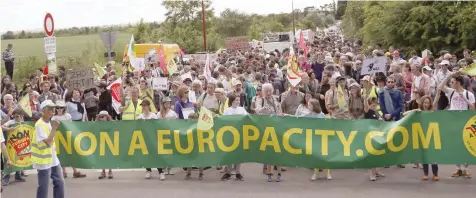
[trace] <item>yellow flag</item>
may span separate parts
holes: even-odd
[[[468,67],[462,68],[458,71],[460,71],[469,75],[470,76],[476,76],[476,63],[474,63],[470,65]]]
[[[338,103],[339,109],[340,109],[344,108],[345,104],[344,93],[342,88],[343,87],[339,85],[338,87],[337,96]]]
[[[28,93],[22,98],[21,99],[18,104],[29,117],[32,117],[32,110],[29,104],[29,95]]]
[[[214,124],[213,117],[213,113],[209,110],[206,108],[202,106],[199,113],[199,117],[197,125],[197,129],[202,130],[208,130],[212,128]]]
[[[106,76],[106,72],[103,67],[102,67],[98,64],[94,62],[93,64],[96,71],[94,74],[96,78],[101,79],[105,74]]]
[[[174,58],[170,58],[170,59],[167,64],[167,70],[169,74],[172,74],[176,72],[177,70],[177,66],[174,60],[172,59]]]
[[[216,53],[219,54],[223,51],[223,48],[219,48],[221,49],[218,49]]]

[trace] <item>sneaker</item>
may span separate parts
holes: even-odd
[[[198,178],[199,180],[203,180],[204,178],[204,173],[199,173],[199,177]]]
[[[159,173],[159,180],[163,181],[166,180],[165,173]]]
[[[464,170],[466,171],[463,171],[462,175],[466,178],[471,178],[471,176],[472,176],[470,171],[468,170]]]
[[[237,173],[238,172],[234,169],[231,169],[233,170],[229,173],[232,175],[236,175]]]
[[[318,173],[314,173],[311,178],[311,181],[315,181],[319,178],[319,174]]]
[[[376,177],[385,177],[385,175],[379,172],[377,172],[376,175]]]
[[[189,174],[187,173],[185,177],[185,180],[187,180],[191,179],[191,174]]]
[[[108,179],[113,179],[114,177],[112,171],[109,171],[108,174]]]
[[[429,179],[429,176],[428,175],[424,175],[423,177],[423,181],[424,179],[425,181]]]
[[[73,178],[85,178],[86,176],[86,175],[78,171],[74,173],[73,174]]]
[[[26,180],[21,176],[17,176],[19,177],[15,177],[15,181],[18,182],[25,182]]]
[[[106,178],[106,173],[105,172],[101,172],[100,177],[99,175],[98,179],[102,179]]]
[[[221,177],[221,181],[227,180],[230,179],[231,175],[227,173],[226,173]]]
[[[458,177],[463,176],[463,171],[459,169],[455,171],[452,175],[452,177]]]
[[[9,180],[10,176],[6,175],[8,176],[4,176],[2,179],[2,186],[8,186],[9,182]]]
[[[272,175],[269,174],[268,177],[268,182],[272,182]]]
[[[435,175],[433,177],[433,181],[439,181],[439,176]]]
[[[370,181],[376,181],[377,180],[376,177],[377,176],[371,175],[370,177]]]
[[[151,173],[152,172],[148,171],[147,170],[145,178],[148,179],[152,178],[151,177]]]
[[[401,165],[397,165],[397,167],[401,168],[405,168],[405,165],[399,164]]]
[[[226,165],[225,167],[220,169],[220,173],[226,173],[229,171],[227,170],[228,168]]]
[[[281,180],[281,174],[278,174],[276,180],[276,182],[280,182]]]
[[[326,177],[327,180],[332,180],[331,174],[327,174]]]
[[[244,177],[239,173],[236,173],[235,178],[236,176],[236,180],[243,181],[244,181]]]

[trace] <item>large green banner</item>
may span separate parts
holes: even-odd
[[[329,168],[336,169],[381,167],[388,165],[415,163],[461,164],[476,164],[476,111],[438,111],[436,112],[420,112],[414,113],[397,122],[385,122],[373,120],[332,120],[328,119],[264,116],[224,116],[215,118],[213,129],[205,131],[196,129],[197,120],[166,120],[87,122],[62,122],[56,136],[57,152],[62,165],[88,169],[111,168],[122,168],[211,166],[247,162],[254,162],[288,166]]]

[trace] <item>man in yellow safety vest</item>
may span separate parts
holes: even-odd
[[[40,104],[40,108],[43,114],[41,119],[38,120],[35,125],[35,131],[32,136],[31,145],[31,159],[33,166],[38,172],[38,185],[36,198],[48,198],[49,178],[53,180],[54,189],[53,196],[55,198],[65,198],[63,176],[60,162],[56,155],[56,151],[54,139],[55,133],[59,125],[59,121],[50,122],[54,114],[56,105],[50,100],[45,100]]]
[[[142,114],[142,108],[140,105],[142,102],[142,100],[138,99],[139,93],[139,91],[137,87],[131,87],[130,94],[130,100],[125,101],[124,106],[120,106],[120,110],[122,113],[122,120],[137,120],[140,114]]]

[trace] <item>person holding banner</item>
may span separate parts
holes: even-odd
[[[43,114],[42,118],[37,121],[35,125],[35,131],[31,137],[31,160],[34,169],[37,169],[38,173],[38,185],[36,198],[48,198],[48,193],[50,178],[53,180],[53,198],[65,198],[64,181],[62,174],[60,162],[56,154],[55,142],[54,141],[55,134],[60,123],[58,120],[52,122],[51,119],[53,117],[56,105],[50,100],[45,100],[40,105],[40,109],[42,110]]]
[[[95,121],[112,121],[112,117],[109,115],[107,111],[102,111],[97,114]],[[102,169],[100,176],[99,175],[98,179],[102,179],[106,178],[106,170],[104,169]],[[107,177],[108,179],[112,179],[114,178],[113,173],[111,169],[109,169],[108,172]]]
[[[13,164],[12,163],[11,161],[5,145],[5,139],[3,135],[3,130],[2,132],[0,127],[0,149],[1,153],[3,156],[5,163],[6,161],[6,166],[9,167]],[[2,171],[5,167],[4,166],[3,160],[2,163]],[[3,191],[3,186],[2,184],[1,191],[2,193]]]
[[[15,129],[14,125],[17,124],[24,122],[23,116],[24,118],[25,113],[22,109],[18,108],[15,108],[12,113],[13,119],[10,120],[5,123],[1,126],[2,130],[7,133],[6,134],[7,139],[8,141],[8,133],[9,133],[15,130]],[[26,181],[23,176],[25,175],[21,173],[24,171],[16,171],[15,174],[15,181],[18,182],[24,182]],[[3,185],[8,185],[9,183],[10,178],[10,174],[6,175],[4,175],[3,180]]]

